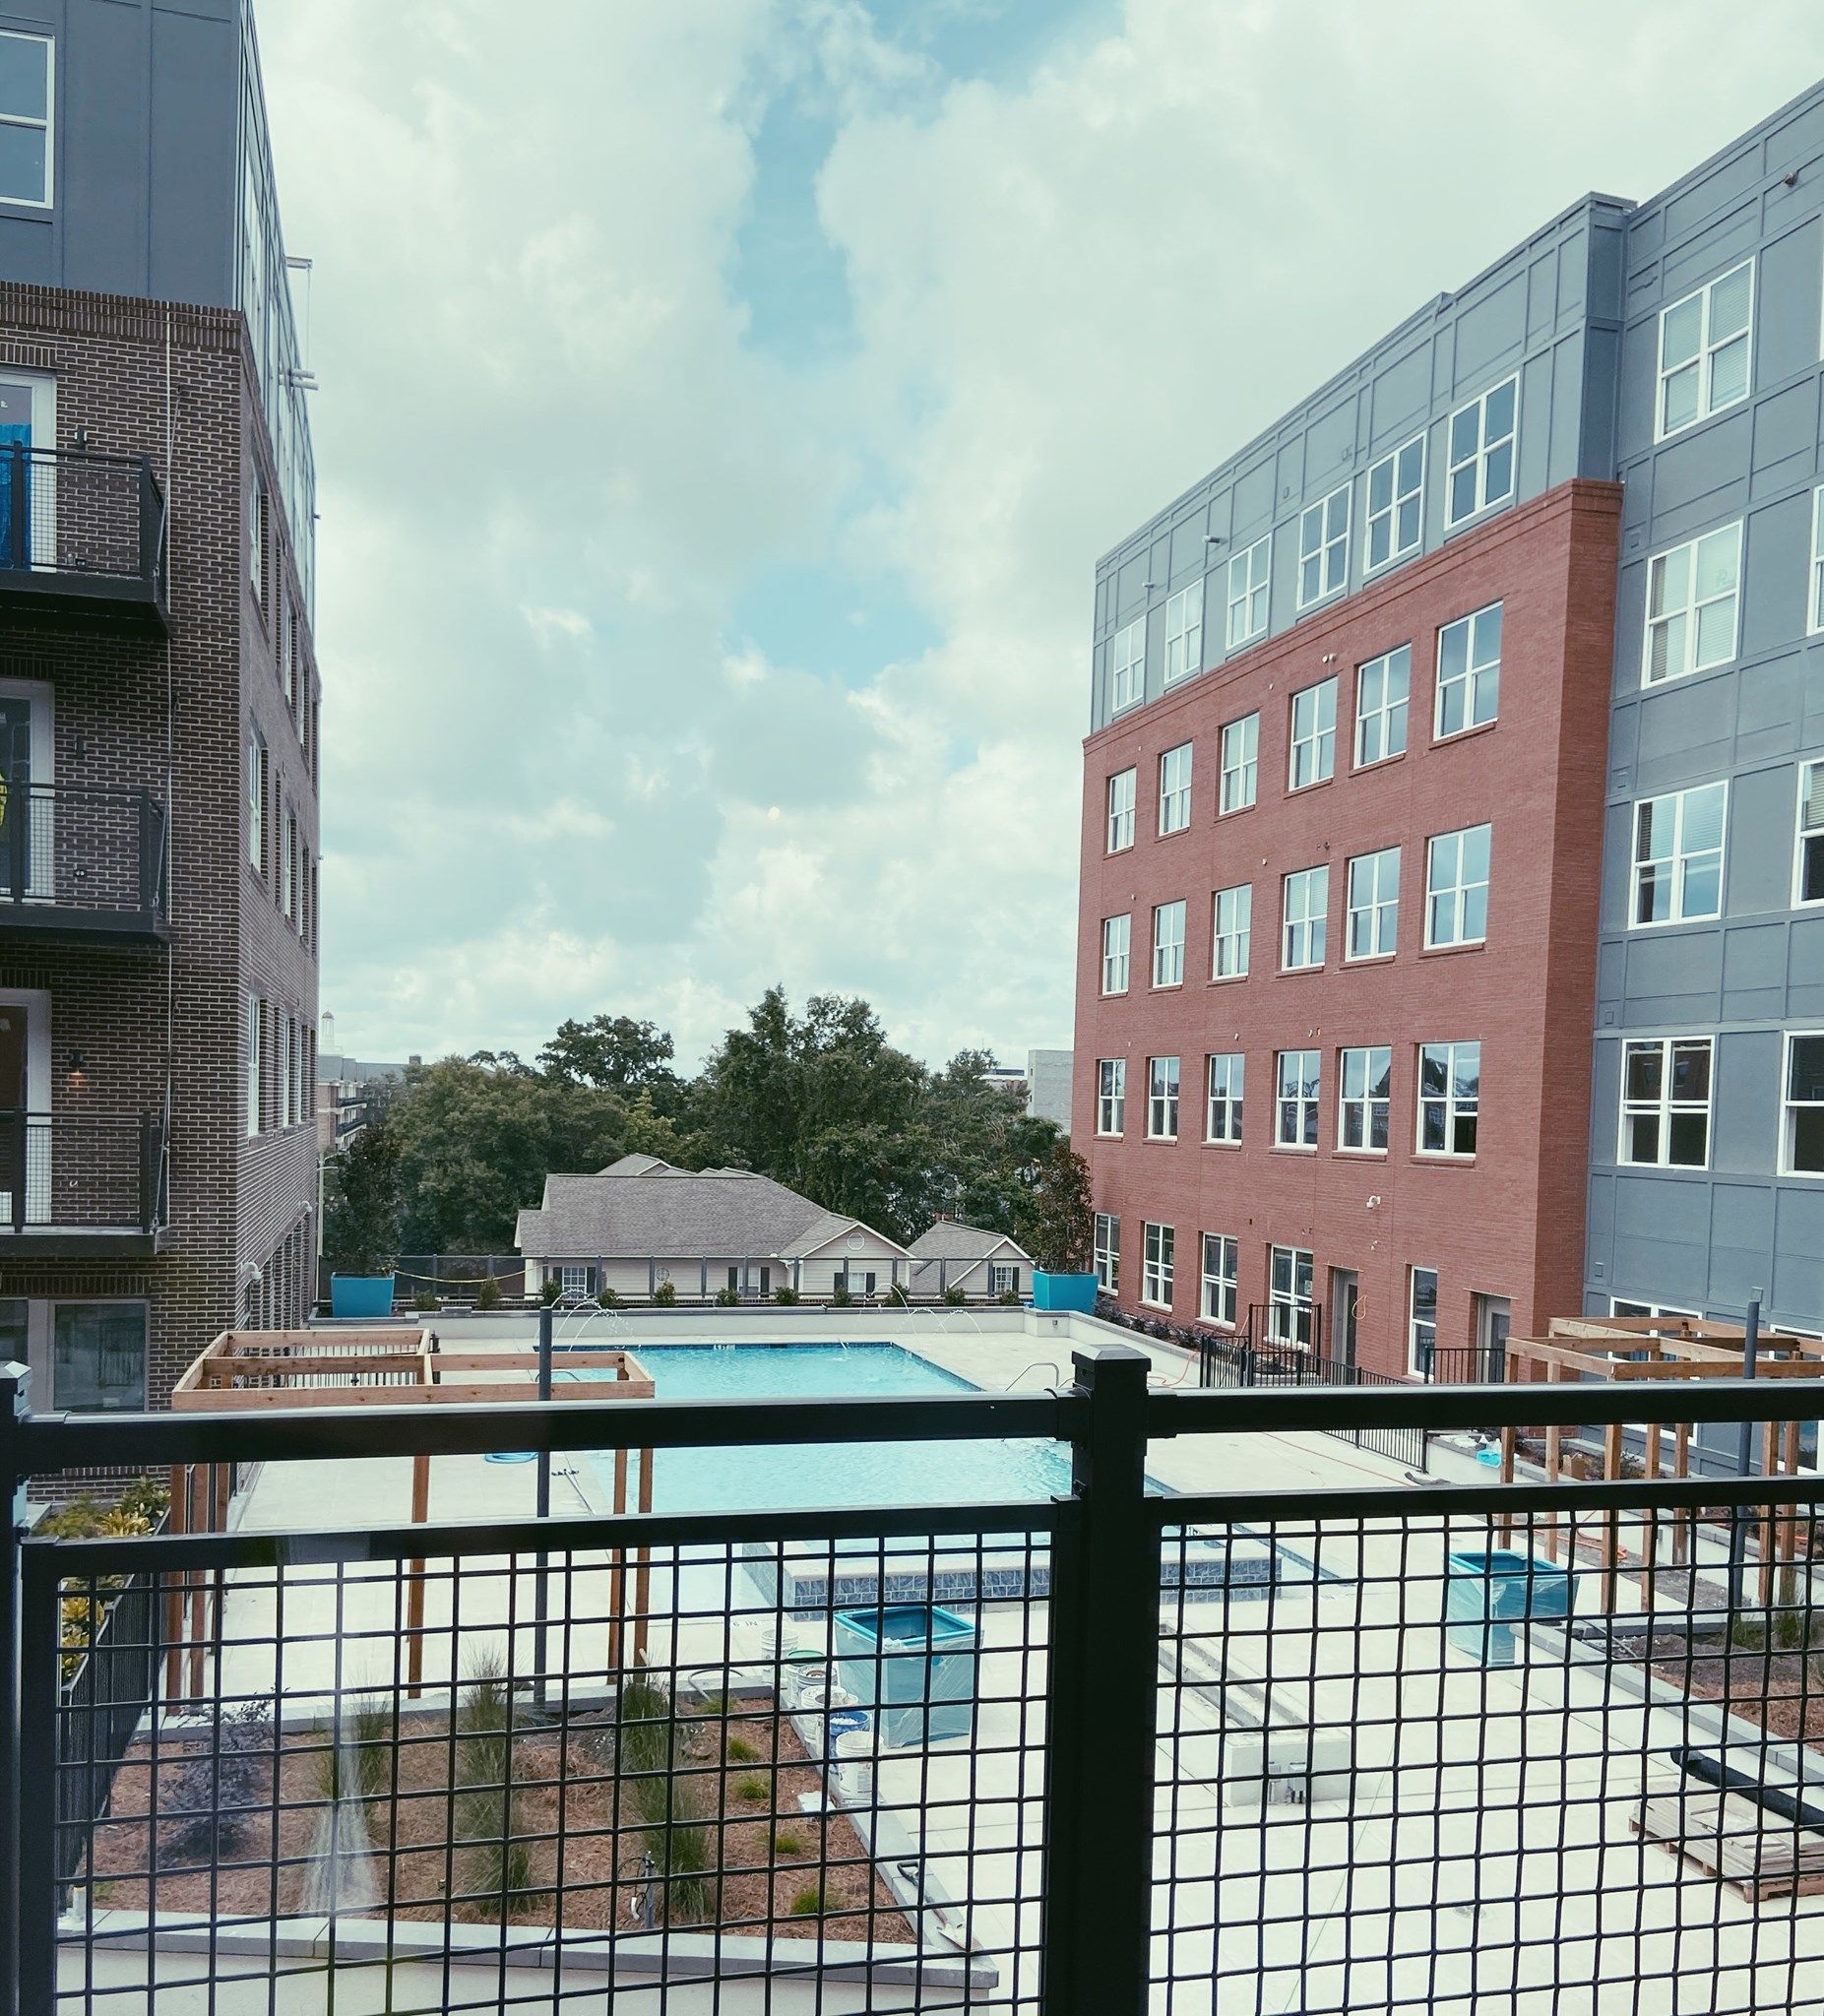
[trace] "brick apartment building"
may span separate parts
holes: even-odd
[[[1125,1308],[1165,1321],[1285,1341],[1399,1376],[1461,1376],[1509,1334],[1579,1309],[1681,1309],[1738,1318],[1757,1288],[1774,1323],[1824,1329],[1824,468],[1818,455],[1824,376],[1824,87],[1817,87],[1646,205],[1591,196],[1453,294],[1439,297],[1116,548],[1098,568],[1092,719],[1085,759],[1075,1095],[1098,1200],[1098,1272]]]
[[[37,0],[0,28],[0,114],[16,144],[0,149],[0,1354],[30,1362],[39,1406],[123,1409],[159,1402],[184,1364],[225,1324],[301,1321],[311,1303],[315,1259],[314,1035],[317,1003],[318,682],[311,634],[314,477],[289,283],[278,220],[250,7],[237,0]]]

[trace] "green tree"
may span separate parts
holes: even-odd
[[[1022,1238],[1040,1270],[1058,1273],[1088,1273],[1094,1268],[1094,1206],[1090,1172],[1086,1161],[1060,1137],[1038,1173],[1023,1216]]]
[[[650,1021],[598,1014],[584,1023],[571,1018],[562,1023],[540,1052],[539,1062],[547,1076],[625,1093],[648,1087],[661,1102],[682,1083],[670,1065],[675,1051],[671,1037]]]
[[[538,1204],[546,1173],[598,1170],[625,1151],[629,1108],[617,1094],[535,1073],[495,1057],[483,1063],[478,1056],[412,1069],[389,1116],[389,1127],[398,1137],[406,1204],[402,1234],[406,1251],[510,1251],[518,1210]]]
[[[367,1124],[350,1145],[332,1160],[326,1183],[324,1252],[333,1270],[344,1274],[372,1276],[392,1273],[399,1253],[403,1196],[401,1144],[393,1128],[383,1119]]]
[[[842,1215],[856,1217],[897,1237],[908,1238],[916,1230],[923,1200],[921,1107],[928,1075],[921,1063],[889,1044],[880,1022],[866,1001],[834,995],[811,996],[801,1017],[793,1015],[783,987],[774,986],[749,1013],[747,1029],[731,1030],[709,1059],[697,1089],[696,1117],[714,1159],[767,1173]]]
[[[988,1075],[994,1059],[985,1051],[964,1050],[928,1079],[922,1106],[920,1142],[924,1189],[922,1223],[944,1212],[977,1227],[1017,1235],[1037,1172],[1062,1137],[1054,1122],[1028,1114],[1024,1090],[998,1082]]]

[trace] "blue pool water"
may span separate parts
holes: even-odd
[[[1064,1450],[1048,1442],[1006,1440],[893,1443],[858,1447],[811,1444],[660,1451],[656,1458],[654,1509],[664,1512],[778,1509],[1042,1499],[1069,1490],[1070,1465]],[[662,1399],[887,1398],[975,1391],[972,1385],[896,1345],[786,1344],[715,1346],[642,1345],[638,1353]],[[611,1488],[612,1458],[595,1458]],[[559,1375],[583,1380],[606,1375],[584,1371],[564,1375],[558,1355]]]

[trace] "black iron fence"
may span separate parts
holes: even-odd
[[[131,914],[152,922],[163,921],[166,848],[164,807],[149,790],[38,785],[9,786],[0,780],[0,928],[37,905],[103,914]]]
[[[1251,1309],[1248,1328],[1231,1335],[1197,1332],[1200,1388],[1284,1387],[1336,1387],[1363,1390],[1403,1388],[1408,1382],[1347,1361],[1337,1360],[1288,1343],[1255,1340],[1270,1327],[1262,1321],[1264,1308]],[[1413,1471],[1424,1471],[1427,1461],[1427,1436],[1422,1428],[1411,1425],[1365,1426],[1352,1422],[1325,1430],[1337,1438],[1372,1452]],[[1310,1310],[1311,1336],[1321,1340],[1321,1315]]]
[[[1149,1390],[1143,1354],[1084,1351],[1067,1390],[901,1400],[664,1402],[84,1418],[32,1417],[0,1374],[0,1478],[115,1463],[331,1463],[346,1523],[136,1540],[28,1541],[4,1556],[0,1686],[0,1977],[31,2014],[236,2006],[769,2011],[996,2009],[1073,2016],[1226,2010],[1480,2012],[1824,2009],[1823,1623],[1815,1605],[1819,1480],[1287,1489],[1275,1471],[1288,1434],[1611,1418],[1751,1419],[1791,1395],[1731,1380],[1694,1390],[1272,1386],[1210,1392]],[[122,1750],[101,1805],[58,1655],[60,1601],[122,1573],[148,1583],[160,1698]],[[592,1451],[657,1448],[656,1510],[604,1516],[587,1486]],[[481,1457],[539,1455],[576,1504],[572,1517],[525,1517]],[[717,1480],[736,1452],[771,1449],[798,1510],[716,1501]],[[893,1449],[930,1450],[919,1504],[867,1502]],[[398,1458],[442,1458],[427,1523],[407,1522]],[[946,1503],[935,1454],[959,1443],[981,1497]],[[57,1756],[74,1757],[84,1797],[60,1803]],[[1048,1443],[1069,1457],[1054,1479],[1030,1460]]]
[[[35,447],[17,442],[0,449],[0,572],[44,577],[48,588],[58,576],[74,584],[128,585],[162,605],[165,590],[165,516],[162,493],[148,458]]]
[[[55,1834],[52,1852],[59,1878],[67,1882],[79,1872],[90,1828],[106,1812],[117,1770],[157,1699],[158,1596],[152,1576],[132,1573],[111,1587],[106,1578],[89,1577],[62,1597],[64,1641],[80,1641],[62,1654],[61,1707],[56,1721]]]
[[[167,1160],[165,1127],[157,1115],[79,1111],[44,1113],[0,1108],[0,1231],[132,1231],[151,1234],[167,1223]]]

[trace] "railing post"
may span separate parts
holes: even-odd
[[[27,865],[30,829],[31,818],[31,788],[8,781],[5,787],[6,798],[0,817],[4,824],[6,874],[6,894],[13,903],[23,903],[27,892]]]
[[[28,536],[30,466],[24,441],[15,440],[11,445],[6,465],[8,537],[6,542],[5,565],[16,570],[24,570],[29,563]]]
[[[157,1229],[157,1208],[161,1152],[159,1121],[154,1115],[142,1115],[140,1122],[139,1189],[140,1225],[144,1232],[151,1233]]]
[[[0,2016],[18,2016],[20,1822],[20,1549],[25,1528],[25,1478],[17,1450],[19,1426],[29,1412],[29,1369],[18,1361],[0,1361],[0,1518],[6,1530],[0,1536]]]
[[[1075,1351],[1076,1393],[1088,1399],[1088,1425],[1073,1444],[1073,1514],[1054,1535],[1050,1593],[1051,1643],[1047,1670],[1047,1794],[1041,2004],[1048,2016],[1144,2016],[1149,2000],[1161,1572],[1160,1533],[1145,1496],[1148,1355],[1118,1344]]]

